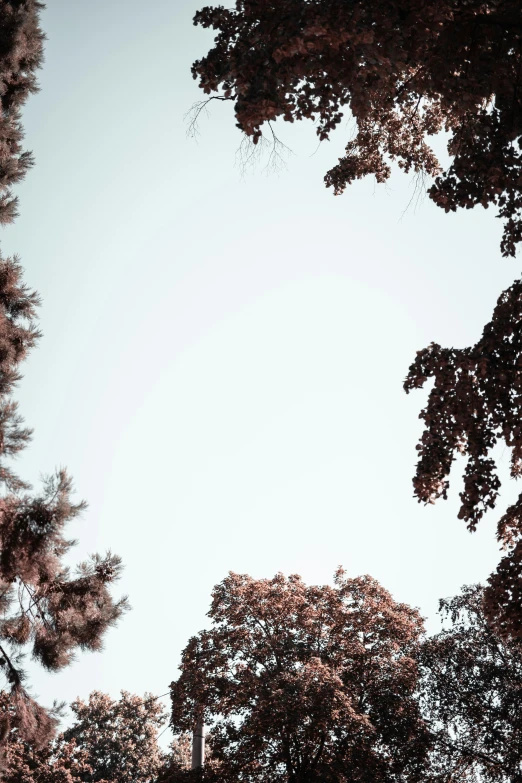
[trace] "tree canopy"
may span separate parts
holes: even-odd
[[[318,138],[326,140],[348,110],[355,122],[355,134],[347,143],[345,154],[327,173],[324,181],[338,195],[353,181],[372,173],[381,183],[390,176],[390,161],[396,161],[403,170],[423,173],[435,178],[429,190],[430,198],[448,212],[461,207],[496,206],[505,226],[501,246],[504,255],[514,255],[517,243],[522,240],[522,12],[518,0],[437,0],[427,3],[416,0],[273,0],[236,0],[232,8],[205,7],[195,15],[194,23],[217,30],[214,45],[207,55],[194,63],[192,71],[202,89],[212,97],[233,101],[238,128],[258,143],[264,125],[280,118],[290,122],[307,118],[316,122]],[[448,149],[452,163],[443,171],[428,139],[442,130],[449,134]]]
[[[175,733],[192,730],[202,717],[209,727],[208,740],[212,753],[212,763],[206,767],[205,776],[220,781],[299,782],[356,780],[370,783],[423,780],[428,735],[415,698],[418,676],[415,654],[424,627],[417,611],[395,601],[372,577],[349,579],[338,569],[334,586],[306,586],[298,576],[277,575],[271,580],[257,580],[245,575],[231,574],[214,589],[209,615],[213,627],[192,638],[183,652],[180,678],[171,685],[172,707],[171,727]]]
[[[517,640],[506,639],[491,625],[485,611],[484,588],[480,585],[465,586],[457,596],[439,601],[443,630],[426,637],[417,611],[397,602],[371,577],[347,579],[339,569],[333,586],[307,586],[296,576],[259,580],[233,573],[215,587],[209,616],[213,627],[192,638],[183,652],[180,678],[171,685],[172,707],[171,726],[176,733],[190,731],[204,718],[212,757],[203,770],[188,770],[186,762],[164,767],[161,783],[279,781],[295,783],[363,781],[394,783],[522,783],[522,731],[520,693],[522,686],[522,650]]]
[[[443,630],[425,641],[421,649],[422,692],[423,710],[434,740],[431,753],[429,780],[456,783],[520,783],[522,779],[522,721],[520,695],[522,687],[522,651],[519,645],[504,639],[490,626],[484,613],[483,589],[477,585],[465,587],[459,595],[441,602],[441,611],[446,624]]]

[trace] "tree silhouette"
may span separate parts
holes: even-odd
[[[194,23],[217,30],[213,48],[191,68],[202,89],[213,98],[233,101],[238,127],[257,144],[264,126],[279,118],[291,122],[307,118],[316,122],[319,139],[327,139],[348,110],[357,127],[344,155],[324,178],[338,195],[353,181],[372,173],[380,183],[390,177],[390,161],[396,161],[402,169],[436,177],[428,195],[446,211],[494,204],[504,222],[503,255],[513,255],[522,235],[522,15],[518,0],[435,0],[427,4],[416,0],[309,0],[236,0],[233,8],[205,7],[195,15]],[[453,162],[443,171],[427,139],[442,130],[449,134],[448,150]]]
[[[522,686],[522,653],[519,645],[505,640],[491,628],[483,611],[483,589],[479,586],[469,586],[453,599],[441,601],[441,612],[446,621],[444,630],[424,642],[421,657],[423,710],[434,739],[430,762],[430,774],[426,779],[442,783],[519,783],[522,779],[522,730],[520,694]]]
[[[511,451],[510,469],[511,477],[518,480],[522,473],[522,281],[518,280],[500,296],[491,321],[485,327],[482,337],[476,345],[465,349],[445,349],[435,343],[418,353],[405,382],[406,391],[421,387],[431,378],[435,379],[426,406],[420,413],[425,425],[418,448],[419,458],[413,489],[420,502],[433,503],[440,497],[446,498],[449,487],[449,474],[455,458],[459,453],[467,458],[459,516],[473,532],[487,510],[495,507],[501,484],[491,452],[500,441]],[[522,638],[522,494],[498,521],[497,539],[507,551],[496,571],[490,578],[485,594],[486,612],[495,628],[506,636]]]
[[[204,778],[217,781],[302,782],[356,780],[370,783],[423,780],[428,736],[415,699],[418,677],[415,657],[423,625],[418,612],[397,602],[372,578],[347,579],[339,568],[335,577],[335,586],[306,586],[298,576],[285,577],[279,574],[270,580],[255,580],[248,576],[232,574],[214,588],[209,616],[213,627],[192,638],[183,652],[180,678],[171,685],[172,707],[171,725],[175,733],[191,730],[203,716],[213,757],[205,767]]]

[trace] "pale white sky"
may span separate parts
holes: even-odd
[[[33,673],[34,689],[45,702],[87,696],[91,690],[164,693],[177,673],[178,655],[190,636],[204,626],[212,586],[232,570],[268,578],[278,571],[300,573],[308,582],[325,583],[339,563],[352,575],[371,573],[399,599],[418,606],[435,629],[438,598],[455,593],[464,582],[484,580],[498,560],[493,513],[472,537],[456,517],[460,474],[454,472],[451,501],[426,509],[413,501],[411,485],[423,392],[405,396],[401,384],[416,351],[432,341],[461,347],[477,340],[499,294],[519,273],[519,262],[499,257],[501,224],[490,210],[446,215],[427,200],[403,214],[414,192],[411,178],[398,174],[385,189],[365,180],[337,199],[323,187],[322,176],[342,151],[348,127],[318,149],[313,125],[278,126],[279,137],[294,151],[285,170],[267,176],[261,163],[255,173],[242,178],[234,160],[240,140],[229,106],[218,104],[201,124],[199,141],[187,140],[185,115],[199,95],[189,64],[208,49],[211,34],[191,25],[199,0],[129,0],[124,7],[115,0],[49,0],[42,20],[48,39],[40,92],[23,111],[28,143],[38,162],[19,189],[21,216],[2,236],[3,253],[20,253],[28,283],[43,294],[43,341],[28,361],[18,399],[36,438],[19,463],[20,473],[36,483],[40,474],[67,464],[89,509],[72,533],[80,539],[76,557],[110,548],[122,555],[127,570],[116,592],[128,592],[134,609],[108,636],[104,653],[84,656],[61,674]],[[514,497],[514,485],[506,480],[502,505]]]

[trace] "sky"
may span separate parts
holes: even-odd
[[[446,214],[416,192],[413,179],[396,171],[386,187],[365,179],[337,198],[322,184],[325,171],[337,161],[350,134],[349,121],[319,147],[313,124],[276,124],[278,135],[291,151],[284,166],[273,172],[263,159],[245,173],[237,153],[241,140],[230,106],[217,103],[201,119],[197,139],[187,137],[187,113],[201,97],[189,66],[211,46],[212,34],[191,24],[200,0],[130,0],[124,5],[104,0],[49,0],[41,20],[48,39],[39,93],[30,99],[23,113],[27,145],[37,162],[19,187],[20,218],[2,232],[2,253],[20,255],[27,283],[42,294],[42,340],[28,360],[17,396],[25,420],[35,431],[33,443],[18,460],[17,471],[37,486],[41,475],[66,465],[89,509],[70,531],[78,540],[74,560],[109,549],[121,555],[126,569],[114,595],[128,593],[133,609],[107,636],[102,654],[82,654],[68,670],[52,675],[31,666],[33,689],[44,703],[87,697],[92,690],[163,694],[176,676],[180,653],[190,637],[206,625],[212,587],[231,570],[260,578],[299,572],[308,583],[329,583],[339,563],[352,576],[371,573],[399,600],[419,607],[430,631],[438,630],[438,598],[455,594],[463,584],[485,580],[499,559],[494,524],[517,490],[507,475],[508,455],[500,451],[503,500],[472,536],[457,517],[461,464],[452,473],[450,500],[425,508],[413,499],[411,483],[426,391],[405,395],[401,385],[416,351],[433,342],[459,347],[476,343],[501,291],[519,276],[519,261],[500,257],[501,224],[490,209]]]

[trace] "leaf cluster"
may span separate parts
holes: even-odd
[[[426,426],[417,447],[419,458],[413,483],[418,502],[433,503],[439,498],[447,498],[450,471],[456,456],[460,454],[466,458],[466,463],[459,515],[473,532],[487,510],[495,507],[501,484],[491,452],[500,441],[511,451],[510,470],[512,478],[517,479],[522,475],[522,282],[518,280],[500,296],[491,320],[484,328],[481,339],[474,346],[462,349],[447,349],[435,343],[420,351],[411,366],[404,385],[406,391],[423,387],[429,379],[434,379],[426,407],[419,413]],[[494,574],[490,577],[486,595],[487,611],[491,621],[503,634],[522,639],[522,494],[498,521],[497,538],[507,551]]]
[[[236,0],[233,8],[205,7],[196,14],[193,23],[216,30],[214,45],[207,55],[194,63],[191,71],[205,93],[233,101],[238,127],[256,142],[261,138],[263,125],[279,118],[291,122],[307,118],[316,122],[319,139],[327,139],[348,110],[355,120],[356,131],[343,156],[325,177],[326,185],[339,195],[353,181],[372,173],[380,183],[390,177],[390,161],[396,161],[403,170],[424,173],[435,179],[428,193],[437,205],[450,212],[462,207],[495,205],[504,221],[503,255],[513,255],[522,237],[522,16],[518,0],[379,0]],[[451,164],[444,172],[427,138],[441,131],[448,132]]]

